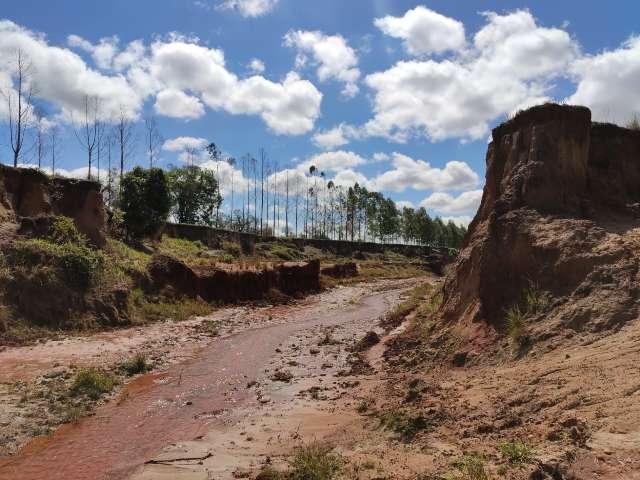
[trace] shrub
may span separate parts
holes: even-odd
[[[255,478],[255,480],[283,480],[286,478],[284,474],[270,466],[266,466],[262,468],[262,469]]]
[[[121,365],[122,369],[128,376],[132,376],[138,374],[147,372],[149,368],[146,361],[146,358],[143,354],[139,353],[133,357],[126,361]]]
[[[145,169],[137,167],[125,175],[121,183],[120,206],[123,212],[123,223],[128,236],[136,239],[155,234],[165,222],[171,207],[171,200],[168,185],[163,171],[157,168]]]
[[[87,369],[82,369],[78,372],[70,389],[71,395],[87,395],[91,400],[96,400],[104,394],[110,393],[113,389],[115,385],[114,379],[104,371],[92,368]]]
[[[637,115],[634,115],[633,117],[626,126],[628,128],[634,130],[640,130],[640,120]]]
[[[543,292],[541,292],[536,284],[531,284],[525,293],[526,309],[527,313],[538,313],[544,310],[547,306],[549,302],[549,298],[547,294]]]
[[[524,333],[525,324],[524,321],[523,314],[519,306],[515,305],[506,311],[506,320],[508,333],[513,342],[519,342]]]
[[[290,468],[287,477],[291,480],[330,480],[337,474],[341,467],[343,462],[338,455],[331,453],[332,450],[330,446],[318,442],[314,442],[304,446],[298,447],[295,451],[293,457],[290,462]]]
[[[78,231],[72,218],[61,216],[59,217],[55,217],[49,229],[46,239],[54,243],[70,243],[86,245],[87,241],[86,237]]]
[[[242,250],[240,244],[236,242],[224,241],[222,243],[222,248],[225,252],[233,257],[240,257],[242,253]]]
[[[522,441],[518,441],[514,442],[503,442],[498,445],[498,448],[501,453],[503,458],[507,460],[510,465],[517,466],[522,468],[527,464],[532,463],[533,459],[533,455],[529,446]]]
[[[485,456],[475,453],[465,455],[452,464],[457,471],[456,473],[445,476],[445,480],[491,480],[491,478],[485,470],[485,465],[486,461]]]
[[[93,283],[103,266],[104,259],[101,253],[90,248],[84,243],[74,243],[70,242],[58,243],[41,239],[32,239],[28,240],[15,241],[5,249],[5,259],[8,266],[13,269],[14,277],[19,277],[23,280],[39,282],[43,288],[57,288],[61,283],[81,291],[86,291]]]

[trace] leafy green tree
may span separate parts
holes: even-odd
[[[222,197],[219,190],[219,185],[214,172],[195,166],[188,166],[180,168],[175,168],[169,171],[167,175],[173,203],[173,213],[179,223],[212,225],[216,222],[215,213],[222,202]]]
[[[139,238],[155,234],[161,226],[165,223],[171,208],[171,198],[164,171],[158,168],[144,169],[137,167],[124,176],[121,183],[120,206],[123,212],[123,220],[125,231],[130,238]]]

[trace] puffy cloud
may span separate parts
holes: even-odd
[[[343,95],[350,98],[356,95],[359,90],[357,83],[360,77],[360,71],[357,67],[358,59],[356,52],[341,35],[326,35],[319,31],[295,31],[291,30],[285,35],[284,42],[286,46],[297,48],[298,52],[296,63],[300,68],[308,62],[307,55],[311,55],[313,64],[317,66],[317,74],[320,81],[336,80],[344,83]]]
[[[319,131],[314,134],[313,139],[314,144],[321,148],[326,150],[330,150],[344,145],[349,143],[349,140],[346,139],[343,133],[340,124],[340,126],[334,128],[326,131]]]
[[[79,48],[91,54],[96,65],[101,69],[110,69],[112,66],[112,62],[118,50],[118,46],[119,40],[117,36],[100,39],[98,44],[94,45],[88,41],[76,35],[70,35],[67,39],[68,45],[73,48]]]
[[[315,166],[319,172],[326,172],[331,171],[338,172],[366,163],[365,159],[356,153],[349,151],[337,150],[339,151],[326,152],[313,156],[298,165],[298,169],[304,171],[308,171],[311,166]]]
[[[10,59],[19,48],[32,64],[33,79],[38,88],[38,96],[60,108],[64,118],[80,117],[85,96],[96,97],[100,100],[101,115],[104,120],[111,121],[118,118],[123,111],[130,119],[137,119],[147,98],[156,96],[155,106],[157,113],[177,118],[196,118],[204,114],[204,106],[234,114],[259,115],[271,130],[278,134],[300,135],[312,130],[319,115],[322,95],[312,83],[291,72],[280,82],[273,82],[261,76],[240,79],[226,68],[223,50],[201,46],[196,39],[174,34],[153,42],[148,49],[140,39],[129,43],[123,51],[118,50],[117,37],[102,39],[97,46],[80,37],[72,35],[68,39],[69,45],[90,52],[95,62],[103,71],[92,70],[79,55],[68,49],[50,46],[43,35],[29,31],[10,21],[0,21],[0,57]],[[0,80],[8,78],[9,66],[9,62],[0,66]]]
[[[88,175],[88,166],[86,166],[73,169],[55,168],[55,175],[68,178],[83,179],[87,179]],[[91,177],[96,180],[99,179],[102,183],[106,183],[108,176],[108,171],[104,169],[97,169],[94,165],[91,170]],[[52,170],[50,166],[45,166],[40,169],[48,175],[52,175]],[[17,166],[24,168],[35,168],[34,164],[21,163]]]
[[[180,90],[169,88],[158,93],[154,107],[156,112],[159,114],[175,118],[192,119],[198,118],[204,115],[205,111],[203,105],[197,97],[189,96]]]
[[[361,186],[370,187],[370,183],[368,179],[361,173],[355,171],[351,169],[340,170],[334,177],[333,180],[334,184],[341,186],[347,187],[351,187],[357,183]]]
[[[131,86],[123,75],[106,75],[88,67],[81,57],[68,49],[50,46],[43,35],[27,30],[8,20],[1,20],[0,25],[0,58],[9,59],[14,58],[16,50],[21,50],[30,63],[33,80],[37,87],[39,97],[45,99],[60,108],[65,118],[77,117],[82,109],[85,96],[92,96],[100,99],[102,117],[107,120],[117,118],[122,110],[130,118],[136,118],[139,114],[145,98]],[[0,66],[0,70],[10,68],[10,61]]]
[[[628,39],[620,48],[610,51],[605,51],[596,55],[588,56],[578,59],[571,67],[571,72],[578,83],[576,91],[568,100],[569,102],[589,106],[593,112],[594,119],[625,124],[640,111],[640,95],[636,94],[640,79],[640,36],[635,36]]]
[[[368,135],[383,136],[399,142],[407,141],[411,136],[424,135],[433,140],[441,140],[452,137],[474,140],[487,137],[491,121],[522,106],[547,100],[552,78],[565,73],[568,66],[577,56],[578,48],[567,32],[556,28],[546,28],[538,26],[534,17],[525,9],[504,15],[485,13],[487,24],[475,34],[472,47],[455,59],[402,61],[385,71],[374,73],[366,77],[366,83],[374,92],[374,117],[364,126]]]
[[[373,154],[372,159],[373,162],[385,162],[390,160],[391,158],[388,154],[381,152],[377,152]]]
[[[168,42],[157,42],[152,45],[151,71],[154,77],[168,87],[183,91],[189,90],[200,94],[205,104],[214,109],[222,109],[233,114],[249,114],[260,115],[267,125],[277,134],[299,135],[311,131],[319,114],[322,95],[311,82],[301,79],[296,73],[290,72],[281,83],[276,83],[259,76],[254,76],[241,80],[226,69],[224,54],[221,50],[213,49],[197,44],[179,40]]]
[[[429,163],[422,160],[415,160],[403,154],[393,153],[393,169],[385,172],[373,179],[372,183],[377,190],[384,191],[402,192],[408,188],[419,190],[460,190],[476,186],[480,182],[477,173],[472,170],[467,163],[458,161],[449,161],[443,169],[432,167]]]
[[[348,144],[353,139],[360,139],[363,135],[361,129],[345,123],[342,123],[337,126],[328,130],[316,132],[313,137],[313,141],[315,145],[326,150],[330,150]]]
[[[467,228],[473,219],[473,217],[468,215],[462,215],[460,216],[445,216],[440,218],[444,221],[443,222],[447,223],[450,221],[459,226]]]
[[[206,139],[193,137],[183,136],[184,137],[179,137],[165,141],[162,147],[163,150],[173,152],[181,152],[187,149],[199,149],[203,147],[209,143]]]
[[[200,168],[209,170],[215,173],[221,187],[221,192],[224,198],[231,196],[232,186],[234,194],[239,194],[244,191],[245,192],[252,184],[252,180],[245,178],[237,166],[225,161],[215,161],[207,160],[199,164]],[[238,197],[238,203],[240,203],[240,199]]]
[[[448,193],[440,192],[433,193],[422,201],[419,205],[433,210],[439,213],[452,215],[473,214],[477,211],[481,201],[483,192],[482,190],[465,191],[456,197]]]
[[[219,6],[220,9],[232,10],[236,10],[244,17],[258,17],[266,14],[273,10],[280,0],[224,0]]]
[[[404,40],[404,49],[411,55],[439,54],[449,50],[456,51],[461,50],[465,45],[465,34],[464,25],[458,21],[440,14],[423,6],[419,6],[414,9],[407,11],[403,17],[388,16],[381,18],[375,19],[374,24],[387,35]]]
[[[265,66],[264,62],[259,59],[255,58],[254,58],[249,62],[248,67],[250,71],[256,74],[260,74],[264,72],[265,70]]]
[[[313,129],[315,122],[319,115],[322,95],[311,82],[301,79],[295,72],[290,72],[282,83],[275,83],[260,76],[254,76],[238,82],[228,97],[224,99],[226,111],[236,114],[259,114],[264,121],[274,132],[279,134],[298,135],[306,133]]]

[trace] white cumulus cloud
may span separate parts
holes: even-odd
[[[280,0],[226,0],[219,4],[219,9],[232,10],[236,10],[244,17],[258,17],[266,14],[273,10]]]
[[[290,30],[283,39],[286,46],[293,47],[298,50],[297,64],[299,68],[306,64],[310,54],[312,64],[317,66],[317,74],[320,81],[336,80],[344,83],[343,95],[350,98],[356,95],[359,90],[357,83],[360,77],[360,71],[357,67],[358,63],[358,57],[356,51],[348,45],[347,40],[340,35],[327,35],[319,31],[299,31]]]
[[[208,144],[207,140],[203,138],[184,136],[183,137],[179,137],[165,141],[162,147],[163,150],[173,152],[181,152],[189,148],[199,149],[203,147]]]
[[[311,166],[315,166],[319,172],[329,172],[327,171],[339,172],[366,163],[366,161],[362,156],[350,151],[339,150],[337,151],[325,152],[311,157],[298,165],[298,169],[304,171],[308,171]]]
[[[571,103],[585,105],[591,108],[595,120],[613,122],[625,124],[640,113],[640,95],[637,94],[640,83],[640,36],[633,36],[617,49],[583,57],[577,60],[571,67],[571,72],[578,83],[576,92],[567,100]]]
[[[482,197],[483,190],[464,191],[456,197],[444,192],[437,192],[433,193],[422,201],[419,205],[433,210],[439,213],[452,215],[475,214],[480,204]]]
[[[474,36],[472,45],[460,56],[438,60],[424,60],[400,61],[387,70],[371,74],[364,79],[374,93],[373,108],[375,116],[364,126],[368,134],[403,142],[414,136],[425,136],[435,141],[453,137],[475,140],[487,137],[490,122],[524,105],[543,102],[548,99],[553,77],[566,74],[568,67],[578,54],[578,46],[566,31],[556,28],[540,27],[528,10],[520,10],[507,14],[485,13],[486,23]]]
[[[387,35],[404,40],[404,49],[411,55],[438,54],[448,51],[459,51],[465,46],[465,34],[464,25],[458,21],[440,14],[423,6],[419,6],[411,10],[407,11],[403,17],[387,16],[375,19],[374,25]]]
[[[375,177],[372,182],[376,190],[385,191],[401,192],[409,188],[417,190],[461,190],[477,186],[479,182],[479,177],[476,172],[471,169],[467,163],[459,161],[450,161],[442,168],[432,167],[427,161],[417,160],[399,153],[393,153],[393,168]]]
[[[154,107],[155,111],[159,114],[175,118],[190,119],[199,118],[205,114],[204,104],[196,97],[190,96],[177,89],[169,88],[161,91],[157,94],[156,101]]]

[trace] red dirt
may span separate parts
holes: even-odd
[[[0,479],[109,479],[126,478],[162,447],[178,440],[192,438],[203,434],[217,422],[216,416],[226,409],[239,405],[247,399],[246,383],[256,378],[263,367],[273,355],[276,347],[296,332],[314,325],[335,325],[363,317],[375,319],[387,309],[384,292],[368,296],[358,307],[347,307],[340,316],[325,305],[304,311],[287,323],[246,331],[215,342],[200,351],[195,358],[172,367],[165,373],[144,376],[131,384],[119,401],[110,403],[98,409],[95,416],[84,419],[77,425],[64,427],[46,441],[39,440],[26,448],[19,454],[0,465]]]

